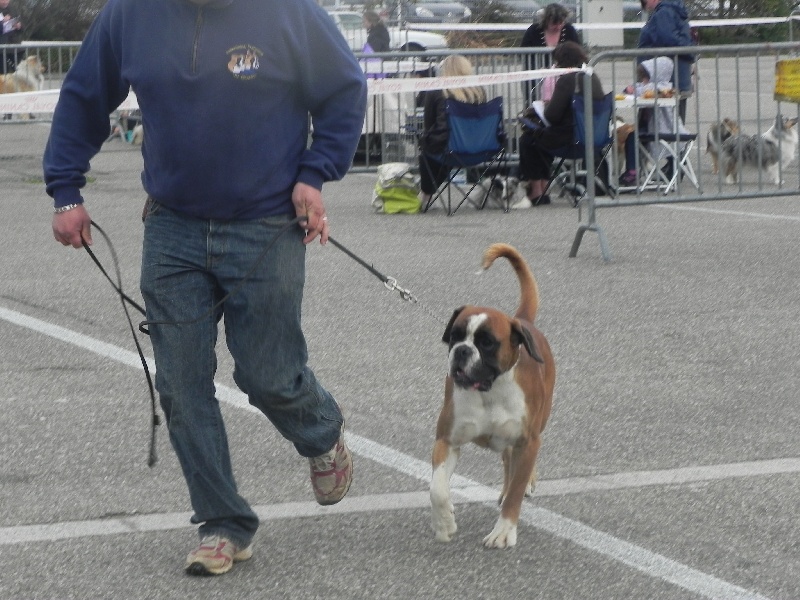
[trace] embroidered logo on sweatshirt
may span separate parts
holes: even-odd
[[[239,45],[229,50],[227,53],[229,57],[228,64],[228,70],[238,79],[252,79],[256,77],[257,70],[259,69],[259,58],[264,55],[262,51],[249,45]]]

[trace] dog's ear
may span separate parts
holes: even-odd
[[[461,306],[454,311],[447,325],[444,333],[442,339],[443,342],[449,345],[450,343],[450,338],[452,327],[455,321],[462,311],[467,307]]]
[[[523,345],[530,356],[535,360],[540,363],[544,362],[537,350],[532,336],[529,330],[523,326],[517,321],[513,321],[511,339],[514,345]]]

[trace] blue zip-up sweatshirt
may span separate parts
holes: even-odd
[[[159,202],[190,217],[222,219],[249,219],[295,213],[290,197],[296,181],[321,189],[323,182],[341,179],[349,168],[360,136],[366,105],[366,83],[362,70],[331,17],[312,0],[213,0],[202,7],[185,0],[109,0],[92,25],[63,83],[43,161],[46,185],[56,207],[83,202],[79,190],[85,185],[89,162],[109,135],[109,115],[128,95],[130,86],[137,96],[145,132],[142,181],[145,191]],[[313,121],[312,143],[308,146],[308,115]]]
[[[688,18],[688,13],[681,0],[661,0],[656,6],[641,30],[638,42],[638,48],[668,48],[689,46],[693,45]],[[671,80],[680,91],[690,91],[692,86],[691,75],[691,69],[696,57],[690,54],[678,55],[678,60]],[[639,57],[640,62],[655,57],[651,56]]]

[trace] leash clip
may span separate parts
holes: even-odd
[[[418,301],[411,293],[410,291],[400,287],[397,284],[397,280],[392,277],[387,277],[384,283],[385,287],[391,291],[397,291],[400,295],[403,300],[408,301],[412,303],[417,303]]]

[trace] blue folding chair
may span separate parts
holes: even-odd
[[[493,166],[498,166],[492,172],[492,186],[497,176],[502,172],[506,161],[506,137],[503,126],[503,108],[502,97],[497,97],[485,103],[477,104],[464,103],[451,98],[446,99],[445,107],[449,132],[448,145],[443,153],[436,155],[428,154],[429,157],[449,170],[448,178],[431,197],[423,208],[424,213],[437,201],[444,201],[444,194],[447,193],[446,206],[448,217],[457,211]],[[453,180],[460,170],[477,169],[479,174],[473,183],[463,186]],[[451,189],[455,187],[462,197],[456,206],[452,207]],[[481,201],[476,204],[479,209],[484,208],[491,188],[490,184]],[[433,179],[432,168],[427,161],[422,161]],[[469,189],[464,194],[464,189],[469,185]]]
[[[554,182],[558,182],[562,189],[571,194],[575,207],[585,193],[589,178],[585,167],[581,168],[586,155],[586,136],[585,101],[582,93],[575,93],[572,100],[572,107],[574,122],[574,135],[572,144],[563,148],[547,151],[557,159],[544,193],[549,189]],[[614,93],[608,93],[600,100],[592,100],[593,140],[591,145],[594,150],[595,162],[595,184],[607,195],[612,191],[609,185],[610,177],[600,177],[601,169],[612,147],[613,138],[612,121],[614,110]],[[563,169],[566,160],[571,160],[571,169]],[[611,170],[606,170],[607,176]]]

